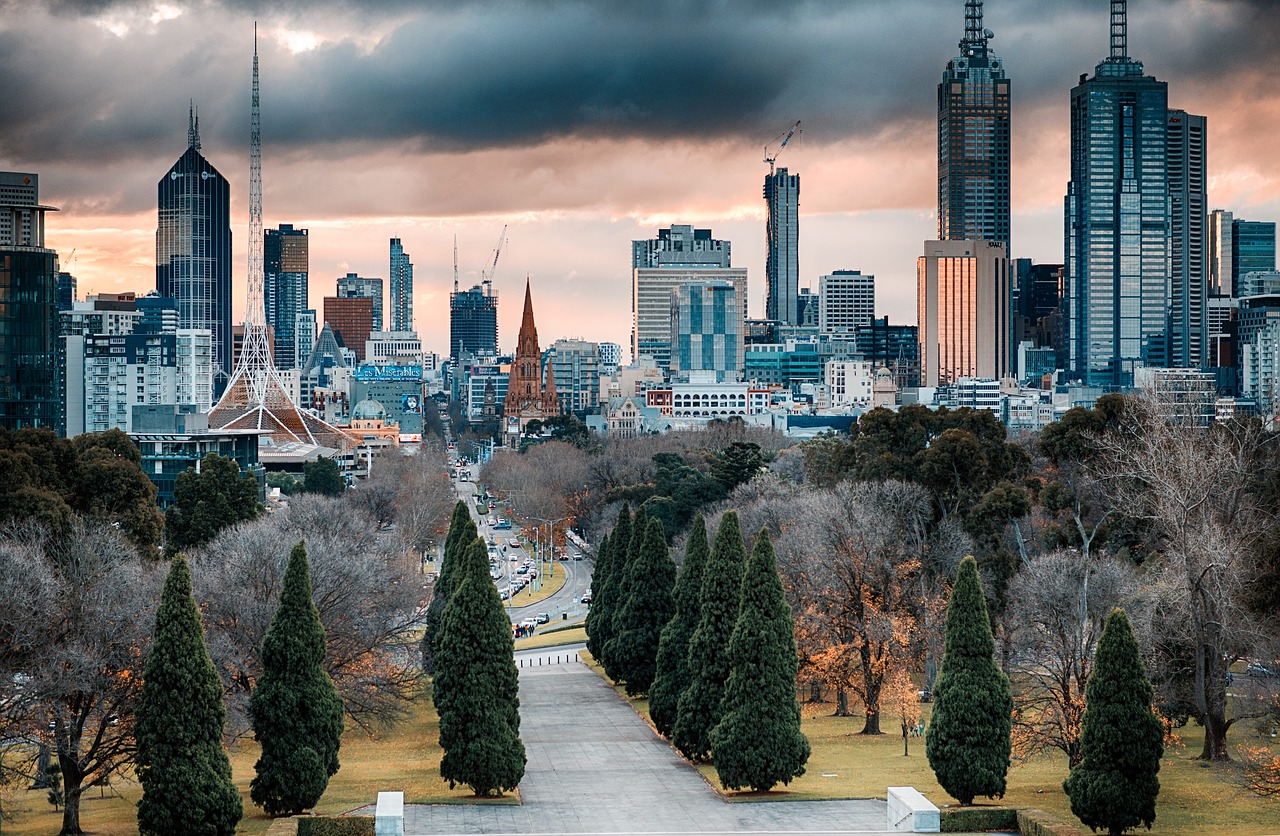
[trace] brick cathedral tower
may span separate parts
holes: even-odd
[[[542,420],[560,413],[553,377],[549,369],[545,386],[543,381],[540,352],[531,298],[530,286],[527,279],[522,319],[515,356],[512,363],[504,407],[506,434],[510,442],[518,439],[520,433],[531,420]]]

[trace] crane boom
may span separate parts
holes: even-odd
[[[498,240],[490,267],[487,272],[482,271],[482,278],[484,282],[492,282],[500,254],[505,241],[507,226],[505,224]]]
[[[765,156],[764,161],[770,165],[770,173],[773,173],[776,160],[793,136],[800,131],[801,120],[799,120],[783,135],[779,135],[781,142],[776,151],[771,154],[769,152],[769,145],[765,145]],[[774,142],[779,140],[775,137]]]

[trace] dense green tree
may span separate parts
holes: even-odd
[[[305,462],[303,468],[304,480],[303,491],[325,495],[340,495],[346,490],[346,483],[336,461],[320,455],[315,461]]]
[[[592,569],[591,582],[593,586],[593,593],[601,587],[612,568],[611,536],[606,533],[597,547]],[[586,648],[592,657],[598,661],[602,654],[601,647],[604,640],[597,638],[601,635],[599,627],[600,612],[594,595],[583,623],[587,634]]]
[[[994,661],[994,641],[976,562],[971,556],[962,560],[951,595],[945,626],[944,656],[932,696],[934,700],[926,749],[928,760],[942,789],[966,806],[977,796],[1003,797],[1011,750],[1011,723],[1012,701],[1009,680]]]
[[[725,485],[715,477],[692,466],[678,453],[665,452],[654,455],[652,459],[656,467],[653,495],[670,497],[674,504],[671,514],[675,529],[683,528],[700,509],[727,496]]]
[[[730,492],[739,485],[748,482],[759,473],[764,464],[764,459],[762,455],[760,445],[753,442],[735,441],[715,455],[711,457],[712,477],[722,485],[726,493]]]
[[[593,576],[592,585],[593,598],[587,626],[588,636],[595,648],[592,652],[593,656],[605,668],[606,674],[611,676],[612,666],[609,656],[609,641],[613,635],[613,622],[618,609],[630,554],[630,547],[634,525],[629,505],[624,503],[614,528],[609,537],[608,560],[602,577]]]
[[[254,519],[262,513],[258,485],[252,476],[241,473],[239,466],[234,460],[210,452],[201,461],[199,471],[190,469],[178,475],[175,482],[174,502],[165,514],[166,550],[170,556],[182,550],[207,543],[222,529],[245,520]]]
[[[627,597],[622,601],[613,625],[612,648],[605,653],[615,661],[620,680],[624,682],[629,697],[648,694],[656,675],[656,662],[661,632],[675,612],[673,593],[676,577],[676,568],[670,556],[662,523],[656,519],[640,517],[644,522],[643,535],[635,557],[627,568]]]
[[[693,522],[687,542],[684,560],[674,588],[675,614],[661,633],[656,662],[656,679],[650,690],[649,712],[659,734],[670,738],[676,720],[679,698],[689,684],[688,648],[691,637],[700,619],[701,607],[701,585],[709,549],[704,518],[699,514]]]
[[[262,645],[262,672],[251,695],[250,712],[255,735],[262,748],[249,789],[252,800],[270,816],[295,815],[316,805],[339,766],[338,754],[344,725],[343,701],[323,666],[326,652],[325,632],[313,599],[308,560],[304,542],[297,543],[290,554],[279,605]]]
[[[705,567],[700,593],[701,603],[700,620],[690,640],[688,660],[690,683],[678,701],[677,717],[672,734],[672,742],[681,753],[693,760],[706,761],[711,755],[711,732],[720,721],[723,692],[730,673],[727,649],[738,618],[745,559],[745,548],[736,511],[724,513]]]
[[[626,604],[634,595],[641,594],[637,587],[645,582],[632,571],[638,559],[647,525],[647,517],[637,508],[630,525],[628,546],[621,552],[613,545],[615,557],[615,571],[611,577],[609,587],[609,611],[611,615],[609,636],[604,645],[602,662],[606,675],[617,683],[624,683],[623,661],[616,635],[623,625],[622,611]],[[620,563],[616,560],[619,554],[623,555]]]
[[[138,804],[139,832],[145,836],[167,836],[178,833],[200,836],[232,836],[242,815],[242,802],[232,779],[229,761],[222,743],[225,709],[222,684],[208,652],[192,590],[190,570],[185,558],[177,556],[170,567],[156,616],[153,640],[147,655],[141,701],[137,710],[137,773],[143,792]]]
[[[445,541],[442,560],[433,589],[432,599],[428,606],[424,620],[424,633],[421,645],[424,669],[429,675],[434,669],[434,645],[448,600],[455,586],[455,581],[459,574],[456,570],[463,558],[465,551],[477,536],[477,528],[466,503],[460,500],[455,505]]]
[[[792,778],[803,775],[811,747],[801,730],[801,715],[794,691],[798,662],[791,610],[785,598],[773,548],[767,528],[760,529],[743,575],[739,613],[727,652],[730,670],[721,706],[722,720],[711,732],[711,751],[721,785],[732,790],[747,787],[754,791],[767,791],[779,783],[788,784]]]
[[[484,542],[478,538],[471,543],[461,565],[456,588],[446,607],[436,645],[436,669],[433,696],[439,717],[439,741],[443,754],[439,771],[452,787],[459,783],[470,787],[477,796],[500,794],[516,787],[523,776],[527,757],[519,733],[518,673],[513,658],[512,630],[495,586],[487,574]]]
[[[1158,773],[1163,752],[1163,725],[1152,709],[1153,689],[1144,671],[1136,638],[1124,610],[1112,610],[1098,643],[1094,669],[1086,687],[1086,704],[1081,733],[1082,762],[1072,770],[1063,787],[1070,800],[1072,813],[1093,830],[1103,830],[1114,836],[1143,825],[1150,830],[1156,816],[1155,804],[1159,791]]]

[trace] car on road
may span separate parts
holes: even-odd
[[[529,567],[521,565],[516,571],[518,575],[524,575],[529,572]]]
[[[535,620],[537,624],[545,624],[549,622],[550,618],[549,613],[541,612],[543,613],[539,613],[535,616]]]
[[[510,530],[512,527],[510,520],[500,519],[494,526],[494,530]]]
[[[1257,677],[1274,677],[1278,675],[1275,667],[1255,662],[1247,664],[1246,671],[1246,675]]]
[[[581,603],[589,605],[592,601],[592,596],[589,592],[582,595],[581,599]]]
[[[535,628],[539,622],[534,618],[526,618],[521,621],[519,626],[531,630]]]
[[[509,547],[513,549],[517,549],[521,548],[521,544],[518,538],[509,538],[508,543]]]
[[[500,600],[508,600],[511,594],[509,589],[499,589],[500,595]]]
[[[497,522],[496,518],[492,516],[487,517],[487,524],[490,526],[495,526]]]

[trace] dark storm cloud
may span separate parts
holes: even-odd
[[[255,17],[265,31],[313,27],[332,36],[380,32],[378,38],[340,38],[292,56],[268,36],[261,43],[265,136],[275,151],[329,156],[392,148],[421,151],[529,146],[562,138],[620,137],[685,143],[733,138],[762,145],[797,118],[805,120],[806,142],[823,144],[858,136],[891,142],[903,131],[919,131],[933,119],[935,85],[963,30],[963,0],[760,2],[511,0],[419,2],[377,0],[251,2],[236,0],[182,4],[178,19],[148,26],[144,19],[152,4],[103,0],[53,0],[45,4],[0,0],[0,74],[8,91],[0,100],[0,166],[101,165],[176,156],[181,150],[188,97],[201,106],[206,149],[242,147],[247,130],[250,33]],[[1271,64],[1280,15],[1273,0],[1132,0],[1130,48],[1156,76],[1169,81],[1175,106],[1181,90],[1229,76],[1258,80]],[[1091,72],[1108,48],[1105,0],[988,0],[985,21],[1014,81],[1015,107],[1026,113],[1044,107],[1062,109],[1078,73]],[[137,21],[122,35],[106,31],[104,20],[132,14]]]

